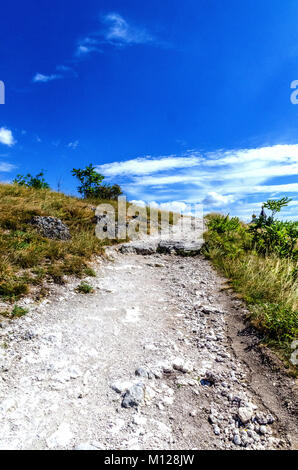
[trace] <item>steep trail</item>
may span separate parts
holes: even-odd
[[[110,259],[96,261],[97,277],[88,279],[95,289],[94,294],[84,295],[75,292],[76,281],[55,288],[48,299],[39,304],[29,303],[30,313],[14,322],[1,323],[0,337],[0,449],[240,449],[296,448],[297,429],[294,416],[294,380],[262,363],[260,354],[253,346],[255,337],[244,323],[245,308],[239,301],[221,289],[223,281],[202,256],[184,258],[169,254],[138,255],[134,252],[123,254],[116,248],[109,250]],[[127,389],[132,391],[126,397],[126,403],[137,404],[127,408],[121,407]]]

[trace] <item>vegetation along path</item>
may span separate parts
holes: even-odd
[[[294,380],[286,375],[258,346],[258,339],[254,332],[245,322],[245,308],[241,301],[222,289],[224,281],[202,256],[184,257],[169,253],[157,254],[150,240],[136,245],[132,242],[127,249],[108,248],[109,257],[96,263],[97,277],[88,279],[95,292],[84,295],[75,291],[77,280],[65,286],[55,286],[50,296],[40,304],[27,299],[30,313],[12,322],[3,322],[0,331],[1,344],[0,355],[0,447],[6,449],[257,449],[296,448]]]

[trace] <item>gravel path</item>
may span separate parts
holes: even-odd
[[[108,250],[111,258],[94,263],[98,276],[87,280],[96,289],[93,294],[83,295],[75,292],[77,281],[55,288],[48,299],[38,304],[25,300],[30,311],[26,316],[12,322],[1,322],[0,335],[0,449],[240,449],[297,448],[295,416],[294,380],[287,377],[260,349],[254,332],[244,323],[245,309],[241,302],[221,289],[223,281],[201,256],[187,257],[154,253],[148,256],[131,253],[122,254],[117,248]]]

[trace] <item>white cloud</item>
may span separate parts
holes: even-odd
[[[86,56],[92,52],[100,52],[100,50],[97,46],[93,45],[89,45],[91,44],[85,42],[87,38],[86,38],[80,42],[79,43],[76,50],[76,54],[74,54],[78,57],[81,57]],[[95,41],[94,44],[100,44]]]
[[[217,193],[218,192],[209,192],[202,202],[204,204],[215,207],[225,206],[231,203],[235,200],[234,196],[230,195],[225,196]]]
[[[207,154],[208,158],[205,164],[208,166],[212,166],[236,164],[260,161],[271,163],[276,162],[280,163],[283,162],[289,163],[290,162],[298,163],[298,145],[285,145],[279,145],[255,148],[253,149],[238,149],[223,151],[223,150]]]
[[[12,146],[16,143],[15,139],[13,138],[12,131],[6,128],[2,127],[0,129],[0,143],[11,147]]]
[[[45,83],[59,79],[63,78],[62,77],[60,74],[56,74],[46,75],[39,73],[37,73],[33,78],[33,82],[36,83]]]
[[[133,159],[121,162],[115,162],[97,166],[97,169],[102,172],[106,176],[131,175],[144,175],[172,169],[192,167],[198,165],[200,158],[196,156],[182,157],[171,156],[169,157],[161,157],[157,159],[153,159],[149,157]]]
[[[262,204],[257,201],[282,196],[298,196],[298,184],[293,177],[298,176],[298,145],[277,145],[248,149],[221,150],[204,155],[192,151],[181,156],[173,155],[169,156],[138,158],[98,166],[98,171],[122,185],[128,195],[139,201],[155,201],[166,204],[172,200],[188,203],[203,203],[207,211],[214,207],[235,214],[249,214],[259,210]],[[297,204],[293,204],[289,209],[288,215],[292,217],[297,213]],[[254,205],[248,207],[250,203]]]

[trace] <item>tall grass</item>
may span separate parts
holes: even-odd
[[[282,258],[273,253],[265,256],[256,252],[250,238],[247,228],[244,224],[239,223],[237,230],[229,230],[219,233],[211,229],[205,233],[205,254],[222,274],[229,279],[234,290],[240,294],[247,303],[250,311],[250,318],[253,324],[264,333],[266,342],[283,353],[284,357],[290,357],[292,341],[298,337],[298,289],[297,260],[290,258]]]

